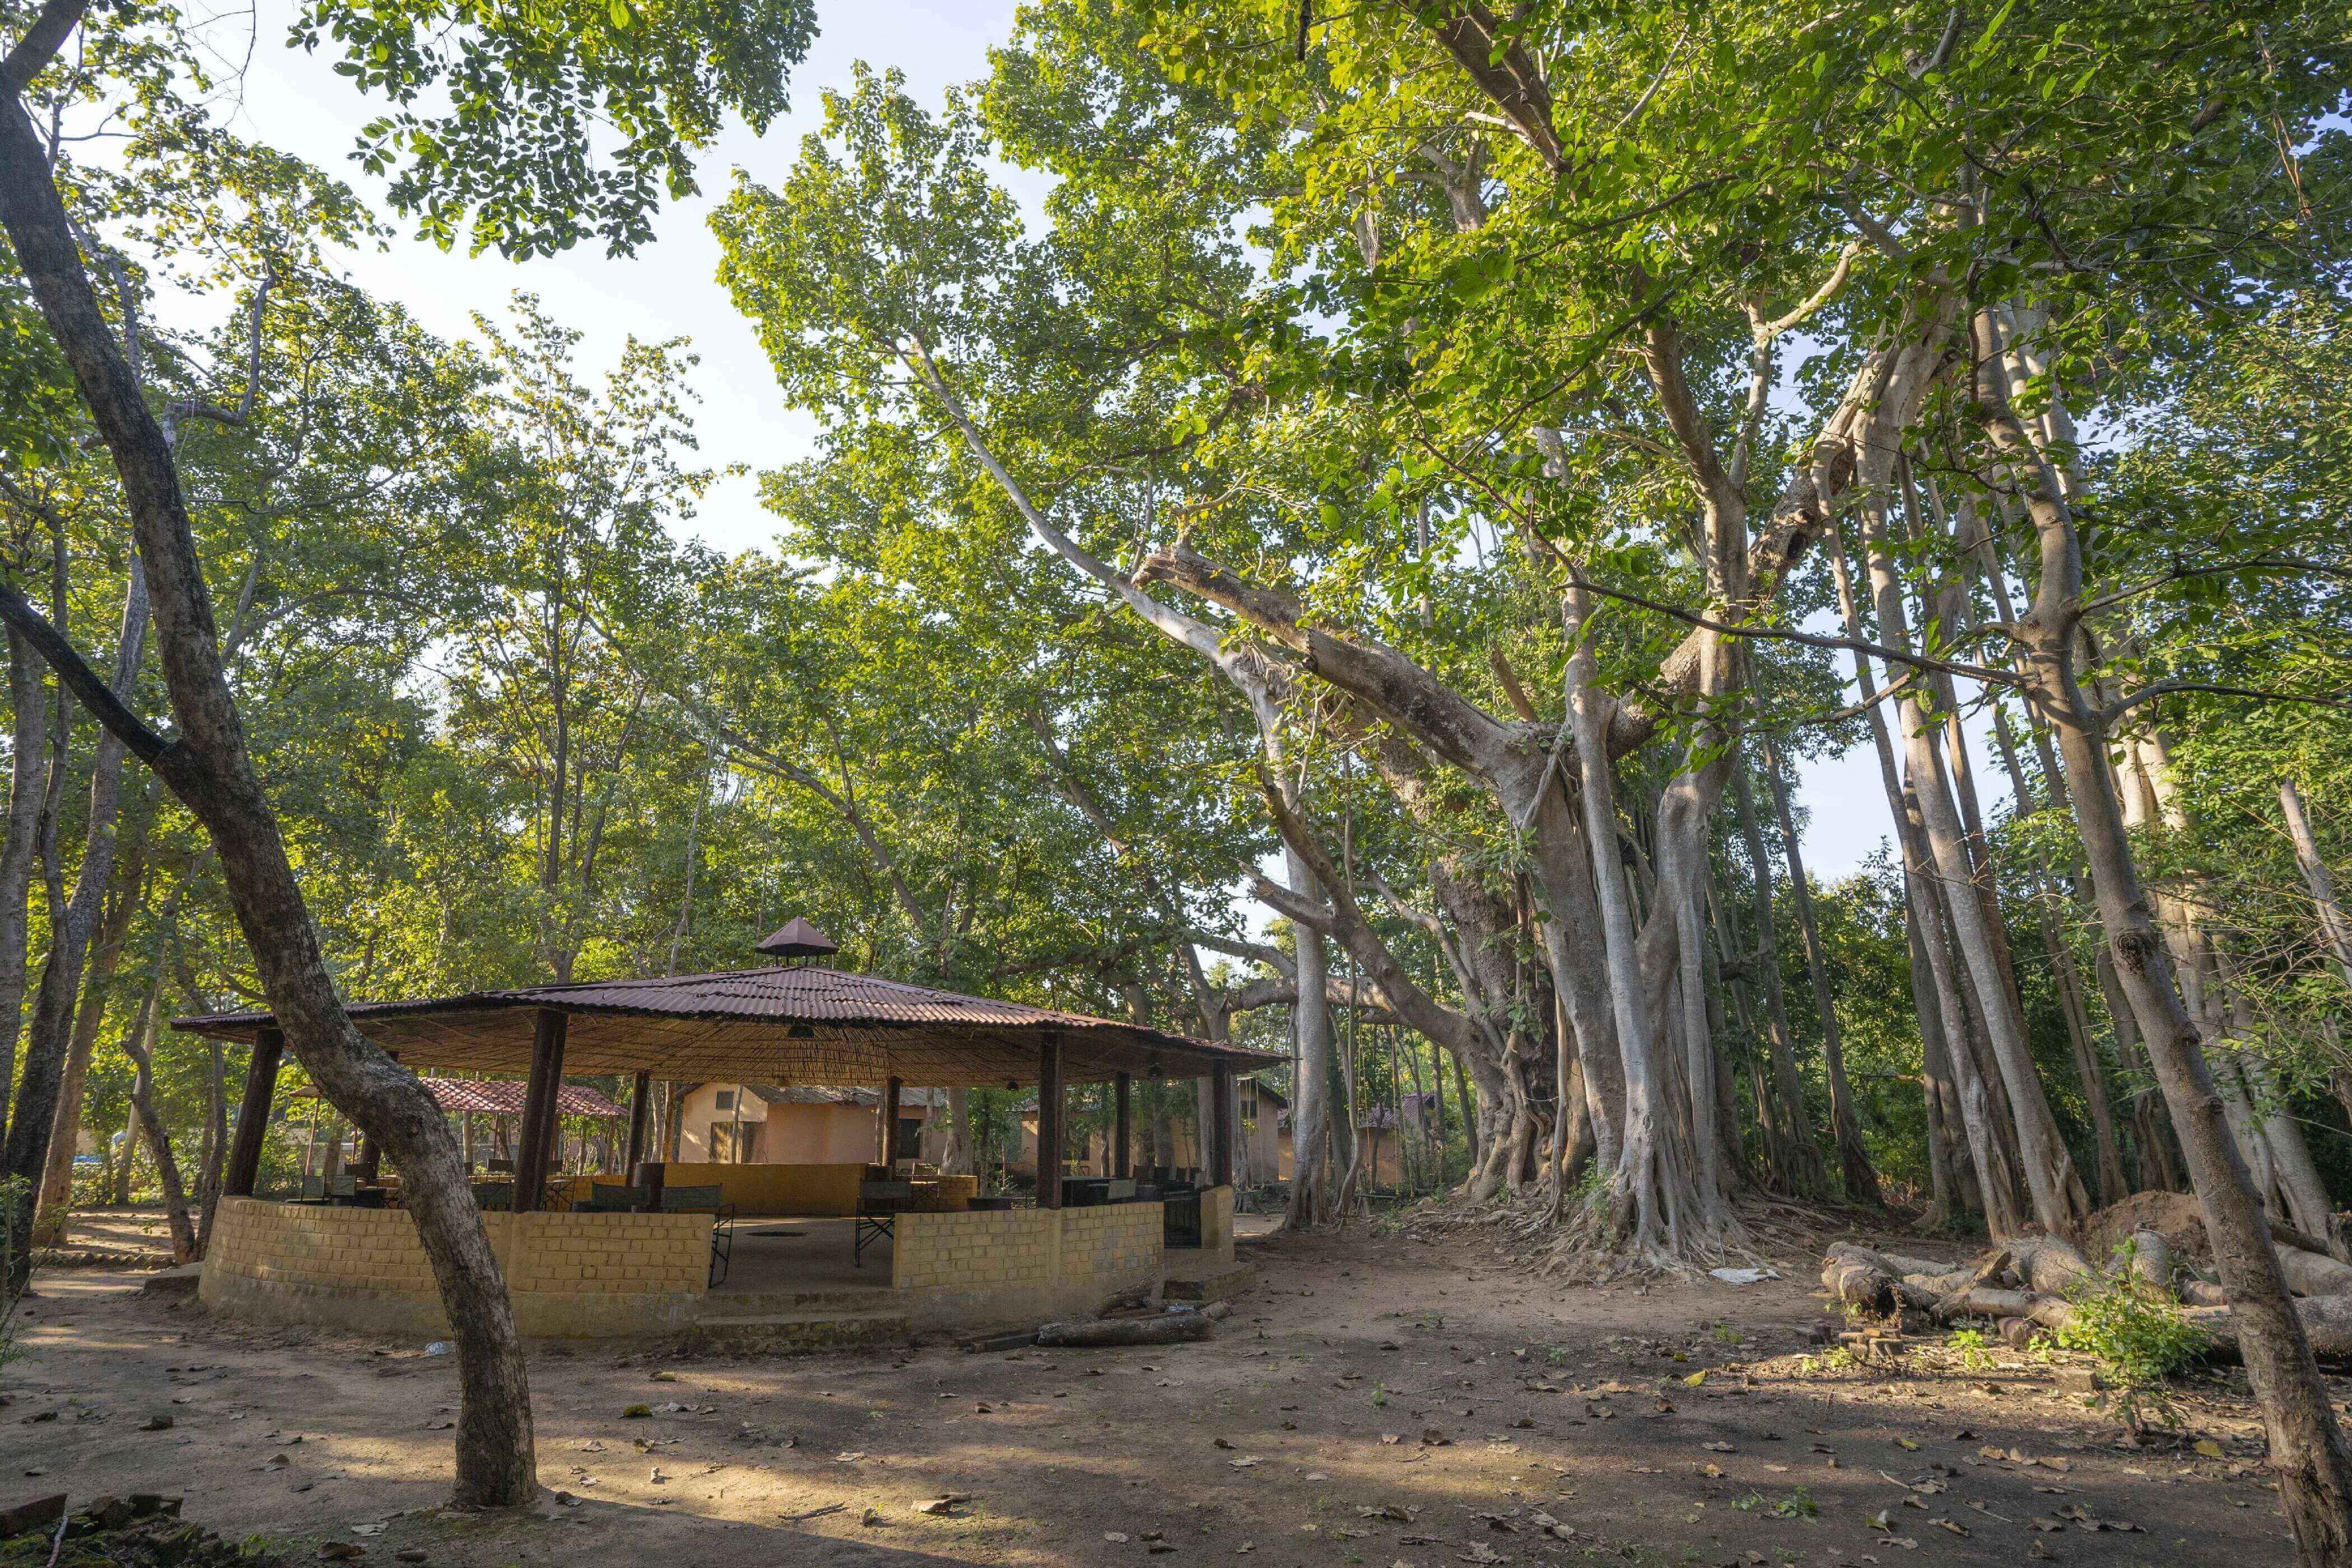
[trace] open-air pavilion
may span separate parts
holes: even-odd
[[[655,978],[582,982],[350,1006],[353,1024],[404,1063],[431,1075],[527,1074],[513,1178],[484,1213],[526,1333],[560,1337],[762,1326],[819,1338],[927,1327],[982,1328],[1034,1322],[1175,1278],[1212,1282],[1231,1270],[1236,1073],[1265,1066],[1265,1057],[1129,1023],[939,990],[814,965],[833,945],[798,920],[759,945],[779,966]],[[648,1086],[653,1080],[877,1087],[883,1127],[895,1125],[903,1086],[1037,1088],[1041,1159],[1034,1207],[976,1197],[968,1180],[914,1187],[894,1163],[849,1166],[672,1166],[649,1156]],[[174,1019],[176,1029],[254,1048],[201,1297],[232,1314],[396,1332],[437,1328],[439,1302],[411,1219],[395,1207],[311,1207],[265,1202],[253,1195],[284,1041],[271,1014],[246,1011]],[[567,1074],[633,1076],[626,1187],[579,1205],[551,1166],[559,1094]],[[1137,1182],[1131,1166],[1131,1086],[1139,1079],[1212,1081],[1205,1168],[1181,1194]],[[1108,1179],[1065,1180],[1065,1089],[1074,1083],[1115,1085],[1114,1167]],[[667,1199],[716,1186],[721,1201],[680,1211]],[[715,1239],[712,1210],[731,1211],[728,1236]]]

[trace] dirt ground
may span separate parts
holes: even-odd
[[[456,1365],[422,1346],[235,1327],[142,1297],[138,1274],[47,1270],[25,1310],[24,1360],[0,1374],[0,1503],[44,1490],[184,1493],[186,1516],[221,1532],[352,1543],[371,1559],[498,1568],[511,1564],[1097,1564],[1156,1559],[1282,1565],[1569,1563],[1609,1554],[1648,1564],[2221,1563],[2256,1568],[2292,1558],[2241,1386],[2217,1377],[2182,1393],[2188,1442],[2134,1448],[2081,1390],[2082,1368],[1993,1352],[1920,1351],[1901,1366],[1837,1364],[1806,1338],[1830,1320],[1814,1282],[1819,1256],[1782,1248],[1778,1282],[1560,1288],[1511,1270],[1488,1230],[1253,1240],[1257,1280],[1211,1343],[1171,1348],[967,1354],[948,1344],[769,1358],[687,1356],[648,1346],[547,1346],[531,1354],[541,1466],[550,1500],[520,1519],[445,1513]]]

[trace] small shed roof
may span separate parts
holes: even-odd
[[[768,1083],[745,1083],[740,1086],[746,1092],[772,1106],[798,1104],[873,1109],[881,1103],[883,1092],[879,1088],[865,1086],[785,1085]],[[901,1092],[900,1108],[935,1108],[945,1104],[945,1093],[929,1088],[904,1087]]]
[[[673,1081],[770,1082],[783,1085],[880,1084],[889,1078],[939,1086],[1036,1082],[1042,1040],[1060,1037],[1066,1082],[1100,1082],[1121,1071],[1141,1078],[1194,1078],[1223,1064],[1244,1072],[1266,1064],[1265,1056],[1121,1021],[975,997],[809,964],[641,979],[586,981],[410,1000],[355,1003],[346,1009],[360,1030],[411,1065],[465,1073],[527,1073],[531,1058],[535,1016],[543,1009],[566,1015],[565,1072],[581,1075],[642,1071]],[[236,1012],[174,1019],[175,1030],[248,1043],[276,1020],[269,1012]]]

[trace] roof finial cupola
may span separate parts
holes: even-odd
[[[838,951],[838,945],[803,917],[795,916],[787,924],[756,944],[755,951],[784,959],[789,963],[803,963],[832,956]]]

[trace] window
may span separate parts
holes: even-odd
[[[901,1117],[898,1124],[893,1159],[915,1159],[919,1157],[922,1118]]]
[[[717,1111],[730,1112],[735,1109],[736,1100],[736,1092],[730,1089],[717,1092],[714,1098],[714,1106]]]
[[[1245,1118],[1255,1119],[1258,1114],[1258,1103],[1254,1097],[1242,1101],[1241,1114]]]

